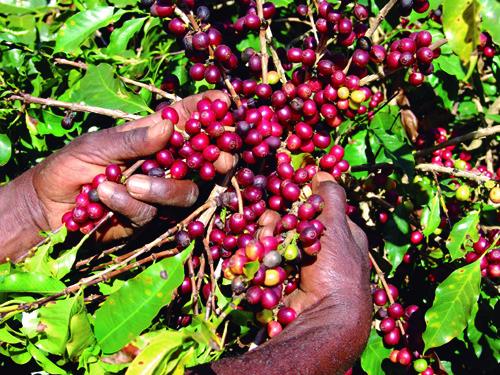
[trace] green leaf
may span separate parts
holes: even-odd
[[[31,272],[29,273],[16,273],[5,276],[0,276],[0,292],[26,293],[53,294],[62,291],[65,287],[64,283],[48,276],[38,273]]]
[[[121,81],[114,76],[113,66],[103,63],[97,66],[89,65],[87,72],[80,82],[79,87],[74,90],[71,96],[71,100],[75,102],[82,102],[88,105],[92,105],[112,109],[120,110],[131,113],[146,111],[152,112],[141,97],[127,91]]]
[[[483,350],[483,346],[479,342],[483,334],[476,326],[475,320],[479,308],[478,304],[474,304],[471,314],[469,318],[466,331],[468,339],[470,343],[469,348],[472,347],[477,358],[479,359]]]
[[[293,0],[273,0],[272,3],[277,7],[287,7],[295,1]]]
[[[442,55],[438,58],[432,61],[437,64],[439,68],[448,74],[454,76],[459,80],[464,79],[465,73],[462,67],[459,57],[454,54],[449,55]]]
[[[21,343],[24,341],[11,333],[11,328],[7,325],[6,325],[0,329],[0,342],[1,342],[9,344],[16,344]]]
[[[395,135],[389,134],[384,129],[375,128],[374,131],[376,138],[380,141],[386,155],[391,161],[392,159],[394,165],[404,172],[411,178],[412,178],[415,172],[414,168],[415,164],[414,157],[412,153],[412,148]]]
[[[96,312],[94,326],[95,335],[104,353],[112,353],[117,351],[147,328],[160,309],[171,301],[172,294],[181,283],[184,278],[184,263],[194,247],[194,242],[188,248],[174,257],[167,258],[151,266],[134,278],[126,282],[117,292],[112,294],[108,298]]]
[[[42,11],[47,9],[47,0],[2,0],[0,3],[0,13],[7,14],[17,14],[32,13],[38,11]]]
[[[120,54],[127,49],[128,44],[130,40],[142,27],[144,23],[147,18],[145,17],[143,18],[131,19],[125,22],[120,28],[113,30],[110,37],[110,42],[107,48],[103,52],[111,56]]]
[[[473,241],[477,241],[478,237],[478,231],[477,226],[479,222],[479,212],[473,211],[468,213],[463,219],[456,223],[454,225],[447,240],[446,246],[450,253],[452,260],[454,260],[464,256],[464,252],[460,250],[462,246],[465,242],[469,235]]]
[[[297,154],[292,154],[290,155],[291,159],[291,163],[294,170],[295,170],[299,169],[302,165],[307,156],[311,155],[307,153],[299,153]]]
[[[367,164],[368,160],[366,154],[366,139],[367,131],[363,130],[354,135],[346,146],[344,159],[348,161],[351,166],[355,166],[360,165]],[[362,178],[368,175],[368,171],[363,171],[361,172],[353,172],[352,175],[357,178]]]
[[[67,374],[67,372],[58,366],[54,363],[40,350],[36,346],[31,343],[28,343],[27,350],[40,366],[47,372],[51,374]]]
[[[476,0],[464,0],[460,1],[452,0],[444,0],[443,5],[442,22],[444,31],[449,44],[454,52],[459,56],[463,63],[467,63],[469,60],[478,43],[479,33],[479,6]]]
[[[240,42],[236,44],[236,48],[238,51],[242,51],[249,47],[252,48],[257,51],[260,51],[260,42],[258,37],[256,34],[248,33],[245,38],[243,38]]]
[[[12,151],[11,142],[9,138],[6,134],[1,134],[0,132],[0,166],[2,166],[6,164],[9,160],[11,156]]]
[[[39,327],[43,327],[43,338],[38,341],[36,345],[39,349],[52,354],[63,355],[66,350],[66,344],[69,337],[69,326],[71,314],[78,297],[74,297],[63,300],[59,300],[54,303],[47,305],[39,309]]]
[[[87,39],[93,35],[95,31],[118,19],[123,14],[123,10],[113,14],[114,7],[108,6],[104,6],[82,11],[70,17],[58,31],[56,39],[56,44],[54,49],[54,53],[63,52],[70,54],[77,54],[81,53],[80,46]]]
[[[480,12],[482,19],[482,26],[484,30],[488,31],[494,42],[498,45],[500,44],[500,24],[498,21],[498,17],[500,14],[500,2],[497,0],[481,0],[480,4],[481,4]]]
[[[81,294],[73,307],[72,315],[69,324],[69,336],[66,344],[66,348],[69,358],[75,360],[81,355],[86,348],[93,346],[96,341],[95,337],[93,333],[86,309],[84,304],[82,295]]]
[[[155,336],[151,341],[134,360],[130,365],[125,375],[150,375],[163,373],[157,370],[161,365],[167,363],[171,354],[181,346],[186,337],[184,333],[182,332],[170,330],[166,330],[159,335]]]
[[[246,277],[250,280],[254,277],[255,273],[258,271],[260,264],[261,263],[257,260],[255,261],[249,262],[244,265],[243,270]]]
[[[435,298],[432,307],[425,313],[426,329],[422,335],[425,345],[425,350],[441,346],[447,343],[460,334],[466,327],[472,313],[474,304],[476,304],[479,296],[481,276],[480,267],[480,262],[477,261],[452,272],[436,289]]]
[[[440,203],[439,194],[433,195],[428,204],[424,207],[421,218],[420,222],[423,229],[423,235],[428,236],[434,232],[438,228],[441,221],[440,212]]]
[[[46,233],[49,238],[49,242],[37,248],[34,255],[26,259],[24,263],[24,268],[28,271],[32,272],[41,273],[50,276],[56,276],[52,272],[50,264],[52,258],[49,257],[49,254],[52,253],[54,246],[63,242],[67,235],[67,228],[63,225],[61,229],[54,233],[50,232]]]
[[[384,346],[382,339],[374,328],[372,328],[368,342],[366,347],[361,357],[361,366],[365,372],[366,372],[370,375],[385,375],[385,372],[382,368],[382,362],[390,356],[391,350],[385,347]]]

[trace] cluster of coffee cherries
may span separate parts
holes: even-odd
[[[430,4],[428,0],[400,0],[399,8],[400,14],[401,16],[405,17],[409,16],[412,11],[414,11],[418,13],[422,13],[426,12],[429,8]]]
[[[482,277],[487,277],[494,281],[500,279],[500,248],[489,250],[486,255],[482,257],[480,263]],[[486,235],[481,235],[478,240],[473,244],[473,251],[468,252],[465,256],[465,261],[468,263],[472,263],[478,259],[490,248],[491,244],[490,240],[494,240],[496,235],[498,235],[498,230],[492,230]]]
[[[492,59],[495,55],[496,53],[495,46],[490,35],[486,33],[480,33],[479,38],[479,43],[478,50],[482,52],[483,56],[487,58],[488,59]]]
[[[122,178],[122,172],[120,167],[115,164],[109,164],[106,168],[104,173],[96,175],[90,184],[84,184],[75,199],[75,206],[72,210],[65,213],[62,217],[61,221],[66,227],[68,231],[73,232],[80,231],[85,234],[90,233],[97,223],[99,223],[108,212],[107,208],[100,202],[97,190],[98,186],[104,181],[121,182]]]
[[[400,347],[391,351],[389,358],[391,362],[407,367],[413,362],[413,366],[415,370],[422,375],[433,375],[434,371],[428,364],[427,360],[421,357],[419,353],[410,349],[406,344],[409,340],[409,336],[408,332],[410,325],[411,318],[420,308],[416,305],[410,305],[405,308],[401,303],[397,302],[399,297],[399,291],[394,285],[388,284],[388,290],[393,302],[391,303],[388,294],[385,289],[374,286],[372,294],[373,300],[376,307],[375,317],[378,331],[382,333],[384,343],[389,347]],[[404,329],[405,335],[403,336],[400,326]]]
[[[411,33],[408,37],[396,40],[391,43],[385,60],[386,66],[389,70],[395,70],[401,68],[412,68],[408,80],[411,85],[417,86],[423,83],[426,75],[432,74],[434,70],[432,61],[440,55],[440,48],[431,49],[432,39],[432,35],[425,29],[420,31]],[[381,46],[373,46],[371,53],[379,59],[384,55],[385,51],[382,51]]]

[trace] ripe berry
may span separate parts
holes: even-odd
[[[421,231],[415,231],[411,233],[410,240],[412,244],[416,245],[422,242],[422,241],[424,237]]]
[[[297,315],[296,311],[292,308],[288,307],[284,307],[279,310],[277,314],[277,318],[279,322],[280,323],[285,326],[289,324],[296,319]]]

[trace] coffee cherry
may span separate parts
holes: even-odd
[[[415,360],[413,364],[413,367],[416,372],[422,372],[426,370],[428,366],[428,364],[426,360],[422,358]]]
[[[279,322],[280,323],[285,326],[289,324],[297,318],[297,314],[295,310],[293,308],[289,307],[284,307],[279,310],[277,314],[277,318]]]
[[[399,328],[395,328],[390,332],[385,334],[383,338],[384,343],[389,346],[395,346],[399,343],[401,336],[401,334]]]
[[[377,289],[373,294],[373,299],[375,304],[379,306],[383,306],[388,302],[388,298],[386,292],[382,289]]]
[[[275,321],[270,321],[267,325],[267,332],[269,337],[271,338],[277,336],[283,329],[280,323],[279,323]]]
[[[398,319],[402,317],[404,313],[404,309],[401,304],[398,303],[394,303],[390,305],[387,310],[389,314],[389,316],[393,318],[394,319]]]
[[[266,267],[271,268],[273,268],[277,266],[282,263],[282,258],[279,252],[275,251],[271,251],[265,255],[263,259],[263,263]]]
[[[411,233],[410,240],[412,244],[416,245],[422,242],[422,241],[424,237],[421,231],[415,231]]]
[[[396,328],[396,323],[394,319],[389,317],[384,319],[383,319],[380,324],[380,329],[382,332],[387,334]]]
[[[184,161],[180,160],[175,160],[170,169],[170,171],[172,178],[177,179],[183,179],[187,174],[189,170],[188,166],[187,165]]]
[[[411,362],[412,358],[412,356],[410,352],[407,348],[401,348],[397,356],[397,359],[400,364],[404,366],[408,366]]]
[[[470,189],[468,185],[462,185],[456,190],[455,195],[456,199],[460,201],[467,201],[470,199],[471,193]]]
[[[267,288],[265,288],[262,293],[261,300],[261,304],[264,309],[268,309],[271,310],[275,308],[278,305],[280,297],[275,294],[271,289]]]
[[[179,121],[179,116],[177,112],[174,108],[170,107],[166,107],[164,108],[163,108],[161,113],[162,119],[168,120],[172,122],[172,124],[176,125]]]

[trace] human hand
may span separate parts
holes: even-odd
[[[0,212],[2,219],[10,222],[0,225],[0,233],[4,238],[0,243],[4,257],[18,259],[27,248],[38,241],[38,230],[53,230],[61,226],[61,216],[74,207],[74,200],[83,185],[92,181],[94,176],[104,172],[106,166],[115,163],[125,169],[125,163],[152,155],[165,147],[173,131],[173,123],[160,117],[162,113],[158,112],[150,116],[116,127],[86,134],[76,139],[62,149],[48,157],[41,163],[0,189],[2,200],[14,202],[8,209],[4,207]],[[99,186],[98,191],[100,201],[120,217],[119,224],[99,234],[99,239],[107,240],[119,238],[131,234],[133,227],[145,225],[157,214],[157,206],[171,206],[186,207],[191,205],[197,200],[198,188],[192,181],[158,178],[141,175],[133,175],[127,180],[126,185],[106,181]],[[180,120],[176,126],[182,129],[186,121],[196,109],[196,104],[204,97],[214,100],[219,99],[225,100],[229,105],[229,98],[223,92],[214,90],[189,97],[171,105],[178,112]],[[225,173],[232,167],[233,157],[226,153],[222,153],[214,165],[219,173]],[[22,240],[14,233],[23,231]],[[7,216],[12,216],[12,220],[7,220]]]
[[[323,197],[326,205],[318,219],[327,227],[321,239],[322,249],[317,256],[302,266],[299,288],[291,294],[285,302],[299,313],[298,317],[278,335],[257,348],[239,357],[223,359],[207,366],[191,369],[189,374],[202,374],[212,372],[220,375],[233,373],[235,368],[247,374],[260,374],[265,373],[269,375],[289,373],[312,374],[343,374],[361,354],[367,341],[370,329],[372,308],[369,283],[368,243],[364,232],[347,218],[345,211],[346,199],[344,190],[335,182],[331,175],[320,171],[312,180],[312,190]],[[260,235],[264,236],[271,232],[280,216],[267,215]]]

